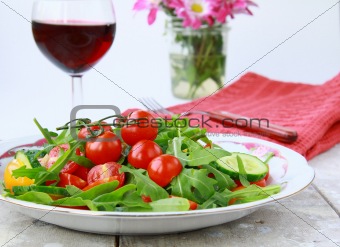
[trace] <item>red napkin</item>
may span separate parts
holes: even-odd
[[[209,111],[222,110],[253,118],[267,118],[271,123],[289,127],[295,129],[298,133],[298,140],[292,144],[278,143],[296,151],[309,159],[329,149],[336,144],[340,142],[340,74],[322,85],[311,85],[299,83],[275,81],[253,73],[248,73],[231,85],[222,89],[218,92],[210,97],[198,99],[191,102],[171,107],[168,109],[174,112],[179,113],[194,110],[205,110]],[[275,142],[277,142],[268,138],[241,130],[236,128],[223,128],[223,126],[214,123],[211,127],[205,126],[209,132],[230,133],[237,135],[245,135],[265,139]]]

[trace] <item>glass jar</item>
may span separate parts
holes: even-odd
[[[218,90],[223,87],[225,78],[226,67],[227,35],[228,30],[226,25],[217,25],[212,27],[205,25],[198,29],[186,28],[182,27],[182,20],[176,19],[172,19],[170,27],[171,38],[170,51],[171,81],[172,85],[172,92],[175,97],[185,99],[194,99],[211,95]]]

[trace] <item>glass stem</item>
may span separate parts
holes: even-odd
[[[82,75],[77,75],[75,76],[71,76],[72,80],[72,107],[74,107],[78,105],[82,105],[83,103],[83,99],[82,82]]]

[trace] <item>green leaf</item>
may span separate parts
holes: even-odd
[[[78,197],[76,198],[69,197],[65,197],[54,201],[50,203],[51,205],[56,206],[66,206],[70,207],[75,206],[87,206],[88,202],[85,202],[87,201],[83,199]]]
[[[220,158],[230,155],[231,154],[227,151],[223,149],[214,149],[204,148],[201,146],[191,152],[190,152],[188,164],[190,166],[197,166],[201,165],[208,164],[219,159]]]
[[[51,135],[48,130],[44,129],[37,120],[37,119],[34,118],[33,120],[36,125],[49,144],[55,144],[57,143],[53,140]]]
[[[35,179],[35,183],[37,185],[36,181],[43,177],[43,178],[47,179],[44,181],[55,180],[59,180],[59,178],[58,174],[53,173],[49,172],[48,171],[45,167],[27,168],[24,166],[21,167],[15,170],[13,170],[12,175],[12,176],[16,178],[21,177],[27,177],[31,179]]]
[[[184,153],[182,150],[183,141],[186,140],[191,140],[185,137],[175,137],[169,142],[169,146],[166,152],[168,154],[170,154],[178,158],[180,161],[183,167],[185,167],[189,161],[188,158],[189,153],[188,152]]]
[[[149,204],[144,202],[141,197],[141,196],[137,194],[136,189],[136,185],[132,184],[128,184],[110,193],[105,194],[100,196],[96,198],[92,201],[94,206],[95,206],[100,210],[111,211],[115,210],[116,206],[118,205],[129,208],[150,208]]]
[[[41,192],[30,191],[22,195],[16,197],[16,199],[17,199],[21,200],[35,203],[40,204],[48,205],[54,201],[52,199],[48,194]]]
[[[254,184],[252,184],[244,189],[235,191],[231,193],[226,193],[225,198],[229,201],[230,199],[237,198],[236,204],[237,203],[250,202],[259,200],[270,196],[279,193],[281,190],[281,185],[271,185],[264,187],[260,187]]]
[[[100,184],[86,191],[72,195],[74,196],[71,197],[76,198],[81,198],[85,200],[92,200],[100,196],[113,191],[116,189],[119,183],[117,180],[114,180],[114,181],[102,184]],[[79,190],[81,191],[80,188]]]
[[[245,169],[244,166],[242,159],[241,159],[238,154],[237,156],[237,160],[239,172],[239,179],[242,185],[246,187],[248,187],[250,184],[248,180],[247,179],[247,174]]]
[[[181,173],[171,181],[171,194],[177,196],[189,199],[200,204],[211,197],[215,192],[214,185],[216,184],[216,180],[208,177],[207,169],[183,169]]]
[[[73,161],[79,165],[87,168],[91,168],[95,166],[92,162],[92,161],[87,158],[83,156],[75,155],[77,154],[72,154],[69,158],[69,160]]]
[[[158,185],[148,177],[142,173],[146,172],[145,171],[141,169],[135,170],[137,169],[131,169],[126,166],[122,166],[122,168],[120,168],[120,171],[129,173],[133,175],[134,177],[135,183],[137,187],[137,191],[141,197],[141,195],[150,196],[153,202],[154,201],[161,199],[168,198],[168,194],[165,189],[164,189]]]
[[[236,187],[236,185],[233,179],[230,178],[230,176],[222,172],[216,168],[211,165],[203,165],[202,167],[208,170],[208,172],[213,174],[214,175],[214,179],[218,182],[214,185],[216,191],[222,191],[226,189],[232,189]]]

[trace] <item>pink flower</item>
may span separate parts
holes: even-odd
[[[156,18],[160,3],[163,1],[161,0],[137,0],[133,8],[135,10],[148,10],[150,11],[148,15],[148,23],[149,25],[153,24]]]
[[[179,18],[183,19],[183,27],[191,27],[195,29],[199,29],[204,21],[210,25],[214,25],[214,20],[212,16],[215,14],[215,9],[217,5],[218,0],[169,0],[168,3],[169,7],[174,9],[176,14]]]
[[[249,0],[219,0],[219,10],[217,10],[216,19],[217,21],[221,23],[225,23],[229,15],[232,18],[234,18],[234,14],[242,13],[251,14],[252,14],[248,7],[251,6],[255,6],[257,5],[253,2]]]
[[[191,27],[198,30],[202,24],[206,23],[211,26],[215,24],[215,22],[226,23],[228,16],[233,19],[235,14],[241,13],[252,14],[248,6],[256,6],[256,4],[250,0],[137,0],[133,8],[135,10],[149,10],[148,19],[149,26],[155,21],[159,9],[162,9],[172,17],[176,17],[183,20],[183,27]]]

